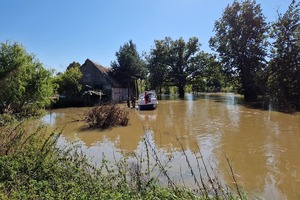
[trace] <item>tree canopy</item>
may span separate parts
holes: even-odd
[[[135,45],[131,39],[129,42],[120,47],[119,51],[117,52],[116,53],[117,60],[112,62],[111,64],[112,68],[112,76],[119,80],[123,86],[127,86],[129,88],[133,89],[135,92],[137,87],[135,82],[139,79],[146,79],[147,71],[146,64],[139,54]]]
[[[244,96],[245,100],[255,100],[259,92],[261,82],[259,81],[264,77],[261,77],[266,66],[265,57],[267,54],[266,47],[267,49],[267,42],[268,34],[267,36],[268,27],[260,6],[255,0],[246,0],[241,3],[235,0],[232,4],[227,6],[221,18],[215,22],[214,30],[217,34],[211,38],[209,42],[212,49],[218,52],[219,56],[225,67],[225,72],[233,79],[231,80],[240,82],[242,87],[240,91]]]
[[[75,97],[73,96],[78,96],[81,90],[82,90],[82,86],[80,82],[81,76],[82,78],[82,73],[79,68],[80,66],[80,64],[79,63],[74,61],[75,62],[70,63],[65,72],[60,74],[55,78],[55,82],[58,86],[57,92],[60,94],[64,94],[65,95]]]
[[[155,47],[150,50],[150,54],[148,57],[150,76],[150,81],[152,84],[157,80],[158,86],[160,86],[164,83],[170,86],[177,86],[179,94],[180,98],[184,97],[184,87],[192,81],[196,76],[200,74],[201,66],[201,58],[200,43],[198,42],[198,38],[194,37],[190,38],[188,42],[186,42],[181,38],[175,41],[170,38],[171,37],[167,37],[163,40],[155,40]]]
[[[202,70],[202,75],[201,77],[204,82],[205,82],[205,87],[206,85],[205,91],[210,92],[218,92],[220,91],[224,81],[223,71],[222,67],[223,67],[221,63],[217,60],[215,55],[207,53],[202,53],[202,64],[201,64],[203,69]]]
[[[164,50],[164,47],[163,42],[159,41],[155,41],[155,49],[152,49],[150,53],[151,54],[146,57],[147,61],[147,67],[149,71],[149,75],[148,80],[152,89],[159,90],[161,94],[161,90],[164,85],[167,78],[167,65],[162,61],[166,58],[164,58],[165,55],[163,54]]]
[[[82,65],[79,63],[74,61],[68,65],[67,70],[71,69],[72,68],[78,68]]]
[[[269,77],[268,82],[269,88],[269,92],[272,99],[281,109],[290,109],[294,110],[295,108],[300,107],[300,4],[293,0],[288,9],[284,14],[278,14],[278,18],[276,22],[273,23],[272,28],[271,36],[274,40],[273,45],[272,43],[271,59],[269,67]]]
[[[33,114],[38,109],[50,104],[50,98],[53,93],[52,77],[52,72],[44,68],[42,64],[36,59],[34,55],[28,54],[23,46],[17,43],[5,42],[7,43],[0,43],[0,105],[1,113],[11,113],[9,114],[18,113]]]

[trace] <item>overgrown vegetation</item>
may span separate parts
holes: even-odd
[[[202,176],[197,178],[191,167],[191,173],[195,180],[198,189],[192,190],[184,187],[180,187],[176,185],[168,171],[168,164],[161,161],[155,149],[148,140],[144,138],[145,151],[140,155],[133,154],[130,159],[126,157],[113,163],[107,161],[104,155],[100,167],[91,166],[85,155],[80,151],[80,147],[75,144],[70,147],[58,147],[57,142],[61,133],[56,133],[48,134],[45,128],[41,127],[32,133],[26,133],[21,125],[14,127],[6,127],[1,129],[0,137],[3,138],[0,142],[0,199],[244,199],[239,190],[237,195],[224,188],[217,178],[207,174],[208,179],[206,182]],[[159,179],[163,177],[167,178],[167,186],[160,186]],[[201,157],[199,162],[205,162]],[[188,163],[189,161],[183,149],[185,155]],[[207,168],[203,173],[208,173]],[[156,162],[150,163],[151,159]]]
[[[269,92],[271,99],[276,106],[281,110],[288,111],[293,111],[300,108],[300,33],[300,2],[297,3],[293,0],[288,9],[284,14],[278,14],[278,18],[276,22],[272,24],[271,34],[271,38],[275,40],[272,45],[271,56],[271,60],[269,66],[269,71],[268,84]]]
[[[115,126],[124,126],[128,125],[129,119],[128,112],[124,109],[120,108],[118,105],[114,104],[103,104],[96,107],[89,111],[85,114],[85,120],[88,124],[90,127],[103,129]]]
[[[37,60],[34,55],[27,53],[24,47],[16,42],[14,43],[7,42],[5,43],[0,43],[0,114],[16,115],[18,117],[37,115],[40,109],[50,105],[51,101],[51,97],[53,93],[52,75],[52,71],[47,70],[43,67],[42,63]]]
[[[58,74],[54,79],[54,83],[57,84],[57,90],[58,94],[63,95],[66,97],[75,97],[80,96],[80,93],[82,89],[82,85],[80,84],[80,80],[82,76],[82,73],[79,68],[80,68],[80,64],[79,63],[74,61],[75,62],[70,63],[65,72],[63,73]]]

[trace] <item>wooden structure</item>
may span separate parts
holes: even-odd
[[[82,77],[81,81],[83,85],[87,87],[96,91],[102,90],[104,94],[108,96],[113,103],[118,103],[122,102],[126,100],[128,96],[128,88],[124,87],[116,80],[109,75],[110,68],[106,68],[101,65],[94,62],[88,59],[87,59],[84,64],[80,67],[80,71],[82,72]]]

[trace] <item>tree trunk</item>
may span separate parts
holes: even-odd
[[[184,92],[185,94],[184,90],[184,86],[178,86],[179,94],[179,98],[184,98]]]
[[[138,97],[139,93],[138,81],[139,80],[135,79],[136,91],[136,95],[134,96]]]
[[[247,102],[253,102],[257,100],[257,96],[256,92],[249,89],[247,90],[245,90],[244,95],[244,100]]]
[[[130,91],[130,84],[129,82],[127,87],[128,93],[128,97],[130,97],[131,96]]]
[[[242,75],[242,87],[244,91],[244,100],[247,102],[252,102],[257,100],[257,93],[258,87],[257,89],[255,81],[253,81],[255,78],[256,77],[252,74],[251,73],[248,68],[245,67],[245,69]]]

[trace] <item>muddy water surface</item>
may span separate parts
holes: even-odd
[[[160,100],[158,108],[152,111],[141,111],[124,107],[130,114],[130,124],[125,127],[118,127],[103,131],[88,129],[85,123],[76,121],[90,108],[72,108],[52,110],[52,112],[40,119],[39,123],[45,124],[52,129],[63,129],[63,134],[59,143],[68,144],[74,141],[80,141],[84,151],[96,165],[100,161],[103,153],[109,158],[119,158],[126,153],[136,152],[141,154],[144,150],[142,140],[146,135],[158,152],[167,155],[172,155],[172,172],[174,179],[184,177],[189,185],[193,185],[189,180],[189,170],[185,163],[185,158],[181,152],[182,146],[189,156],[202,152],[205,159],[217,170],[221,177],[228,183],[232,182],[225,156],[230,159],[240,185],[248,192],[266,199],[300,199],[300,113],[292,114],[287,114],[269,110],[251,108],[243,105],[240,101],[241,97],[232,94],[206,95],[195,96],[188,94],[185,100],[180,100],[173,98],[166,100]],[[191,165],[196,164],[191,157]]]

